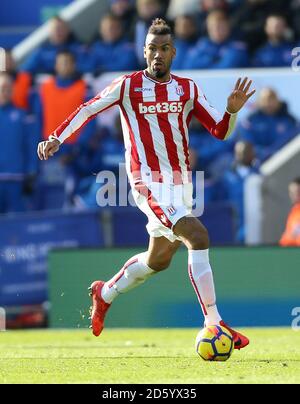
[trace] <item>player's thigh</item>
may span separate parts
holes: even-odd
[[[182,244],[181,241],[177,241],[173,242],[169,241],[166,237],[151,237],[150,239],[148,251],[148,258],[147,265],[154,270],[161,271],[168,268],[174,255]]]
[[[208,232],[206,228],[199,219],[191,215],[189,215],[180,219],[176,224],[173,229],[174,234],[178,237],[180,237],[186,246],[190,249],[205,249],[209,248],[209,237]]]

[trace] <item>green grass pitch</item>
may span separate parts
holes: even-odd
[[[241,351],[235,351],[233,356],[227,363],[206,363],[193,351],[197,329],[106,329],[99,339],[94,338],[87,330],[52,331],[4,332],[0,333],[0,383],[94,383],[98,384],[113,383],[222,383],[278,383],[291,384],[300,382],[300,332],[280,328],[276,329],[251,329],[243,330],[251,339],[251,346]]]

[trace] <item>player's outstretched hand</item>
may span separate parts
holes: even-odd
[[[250,80],[246,78],[242,81],[241,77],[237,82],[234,90],[228,99],[227,109],[229,113],[236,113],[240,111],[246,103],[256,92],[256,90],[254,90],[249,93],[250,88],[252,84],[252,80]]]
[[[39,143],[37,152],[40,160],[48,160],[50,156],[51,157],[56,153],[58,152],[61,144],[58,139],[53,138],[51,139],[50,137],[50,140],[42,142]]]

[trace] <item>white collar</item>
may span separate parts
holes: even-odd
[[[163,85],[167,85],[171,83],[172,83],[173,79],[173,77],[171,73],[170,75],[170,80],[167,82],[161,82],[157,81],[154,79],[153,79],[147,75],[147,70],[144,70],[143,73],[144,76],[149,80],[157,84]]]

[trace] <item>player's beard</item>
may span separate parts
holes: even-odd
[[[154,70],[153,72],[153,76],[157,78],[157,79],[161,79],[165,77],[167,73],[164,71],[158,70]]]
[[[156,69],[151,69],[151,75],[152,73],[154,77],[158,79],[161,79],[168,75],[170,71],[168,67],[164,67],[159,69],[154,70]]]

